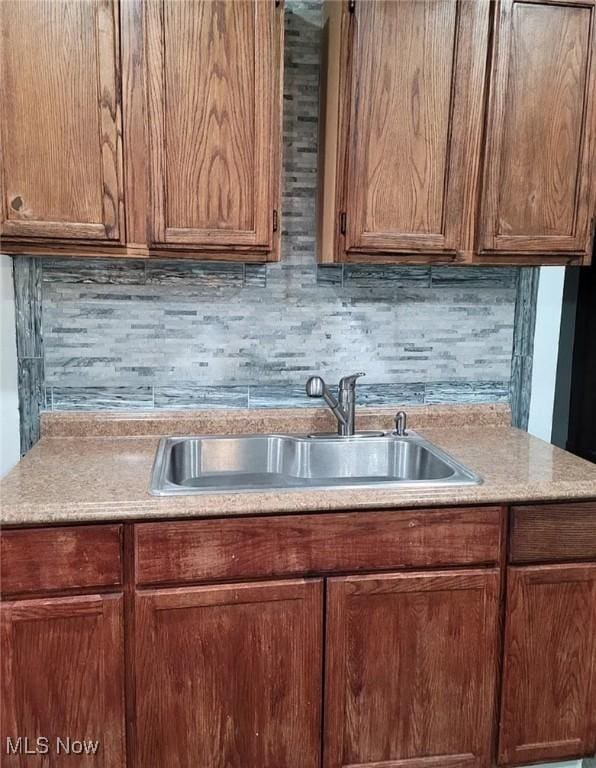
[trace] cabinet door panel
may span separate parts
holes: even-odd
[[[2,603],[0,609],[2,624],[2,765],[11,766],[49,767],[71,764],[81,768],[118,768],[125,765],[124,742],[122,595],[87,596]],[[47,754],[25,755],[23,741],[15,754],[8,754],[7,739],[17,748],[19,736],[28,739],[28,749],[36,749],[36,737],[47,737]],[[67,754],[57,741],[59,737],[66,744],[67,739],[88,742],[87,752]],[[98,742],[95,752],[91,742]]]
[[[574,0],[561,4],[538,0],[501,0],[497,17],[491,88],[480,240],[480,250],[519,252],[587,252],[590,247],[590,219],[594,212],[594,163],[596,135],[596,111],[594,107],[596,31],[594,0]]]
[[[328,582],[328,601],[325,742],[325,768],[366,766],[378,768],[458,768],[462,766],[490,766],[494,724],[499,576],[497,571],[461,571],[336,578]]]
[[[481,137],[482,96],[488,31],[488,2],[459,3],[454,0],[397,1],[359,2],[355,11],[351,76],[351,107],[347,189],[347,250],[442,251],[468,247],[473,223],[474,193],[478,167],[476,155]]]
[[[509,568],[504,677],[500,742],[500,764],[522,764],[569,758],[590,754],[596,750],[596,565],[554,566]]]
[[[250,768],[315,768],[319,765],[322,668],[322,586],[320,581],[289,581],[147,591],[137,593],[137,654],[136,689],[139,768],[167,765],[172,768]]]
[[[68,239],[121,240],[122,198],[121,116],[120,112],[117,4],[109,0],[7,0],[0,4],[0,31],[4,42],[0,51],[2,118],[2,215],[1,234],[6,236]]]
[[[270,248],[272,240],[273,165],[275,90],[276,84],[275,3],[255,0],[152,0],[148,5],[148,64],[153,242],[206,246],[248,246]]]

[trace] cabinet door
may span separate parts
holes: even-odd
[[[281,109],[278,84],[281,65],[279,42],[276,37],[280,17],[273,0],[151,0],[147,3],[148,121],[150,140],[153,242],[158,243],[212,247],[249,246],[266,250],[272,247],[274,181],[277,135],[276,127]]]
[[[83,768],[118,768],[125,765],[124,744],[124,715],[122,597],[118,595],[89,596],[6,602],[0,606],[2,633],[2,766],[59,766],[64,763]],[[25,749],[32,750],[35,754],[26,754]],[[39,737],[48,741],[35,741]]]
[[[325,767],[332,768],[365,766],[369,768],[454,768],[490,765],[494,729],[499,577],[497,571],[461,571],[336,578],[328,580],[328,599],[325,738]]]
[[[356,2],[354,9],[349,92],[351,111],[347,149],[348,155],[346,225],[346,250],[397,252],[466,250],[472,247],[489,19],[489,5],[483,0],[472,3],[453,0],[379,0],[375,2]]]
[[[0,32],[3,44],[0,51],[1,148],[2,219],[0,233],[5,236],[63,239],[120,240],[122,235],[121,119],[119,81],[117,2],[106,0],[4,0],[0,4]]]
[[[509,569],[508,584],[504,675],[499,759],[500,764],[523,764],[569,758],[593,753],[596,749],[596,564],[569,566],[539,566]]]
[[[587,253],[591,251],[591,218],[594,214],[596,115],[594,96],[596,77],[596,8],[593,0],[571,0],[561,3],[544,0],[500,0],[497,11],[489,112],[479,250],[518,253]]]
[[[184,768],[315,768],[319,765],[322,668],[322,586],[320,581],[287,581],[145,591],[137,593],[137,630],[136,707],[138,768],[153,768],[157,765]]]

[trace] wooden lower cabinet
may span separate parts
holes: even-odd
[[[125,763],[124,718],[123,599],[117,594],[27,600],[3,603],[0,608],[2,648],[1,764],[6,767],[47,768],[69,764],[81,768],[123,768]]]
[[[139,591],[136,597],[136,718],[137,768],[318,768],[320,761],[323,596],[321,580],[286,581]]]
[[[508,575],[508,606],[505,645],[505,656],[499,763],[505,765],[567,759],[592,754],[596,749],[596,564],[576,564],[510,568]]]
[[[250,768],[490,768],[494,765],[523,765],[588,756],[596,752],[596,582],[594,502],[513,506],[507,566],[502,531],[506,510],[497,507],[389,512],[370,512],[138,524],[3,530],[0,535],[2,557],[0,763],[7,768]]]
[[[325,768],[454,768],[490,766],[495,720],[494,695],[497,668],[499,571],[476,569],[331,578],[328,583],[327,605],[325,733],[324,738]]]

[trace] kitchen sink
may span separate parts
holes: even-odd
[[[271,434],[261,435],[235,435],[164,438],[160,441],[153,466],[150,490],[156,495],[193,494],[221,492],[240,492],[293,489],[314,489],[356,487],[429,487],[480,484],[481,479],[446,453],[412,431],[406,436],[398,436],[392,433],[350,437]]]

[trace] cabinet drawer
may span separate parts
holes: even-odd
[[[498,563],[501,539],[502,507],[483,508],[357,512],[275,517],[243,518],[165,523],[143,523],[135,525],[136,579],[138,584],[182,583],[298,575],[384,570],[395,568]]]
[[[513,507],[511,513],[511,537],[510,558],[513,563],[551,562],[590,559],[596,560],[596,501],[586,502],[520,506]]]
[[[81,589],[116,586],[122,583],[121,550],[121,525],[108,525],[96,527],[86,526],[3,531],[0,536],[2,590],[3,596],[59,590]]]

